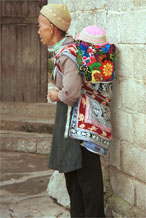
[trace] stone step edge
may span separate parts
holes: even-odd
[[[51,112],[52,114],[52,110],[54,113],[56,109],[56,104],[48,103],[30,103],[14,102],[0,102],[0,114],[3,115],[7,115],[11,114],[12,115],[16,115],[20,114],[21,115],[25,114],[29,116],[30,114],[32,117],[35,113],[37,116],[41,115],[41,112],[43,112],[43,116],[46,115]]]
[[[40,103],[42,102],[38,103],[33,103],[29,102],[31,103],[27,102],[8,102],[10,101],[4,102],[0,101],[1,108],[2,107],[7,105],[8,106],[13,106],[11,107],[19,105],[22,106],[29,106],[27,107],[32,106],[53,106],[56,105],[52,102],[46,102],[42,103],[44,102]]]
[[[15,151],[33,153],[46,154],[50,154],[51,144],[52,138],[52,134],[46,134],[25,132],[15,131],[4,130],[0,130],[0,150],[5,151]]]
[[[17,173],[17,175],[23,175],[23,177],[15,179],[8,180],[2,181],[0,181],[0,187],[4,187],[4,186],[16,184],[26,182],[26,181],[34,178],[47,177],[45,176],[50,177],[53,173],[53,171],[45,170],[43,171],[29,172],[21,173]],[[12,173],[11,175],[15,174],[16,176],[16,173]]]
[[[18,122],[22,123],[20,122],[30,123],[45,124],[54,124],[55,120],[55,117],[50,119],[49,116],[46,120],[46,118],[36,117],[30,117],[24,116],[26,117],[22,116],[15,116],[17,117],[13,116],[12,117],[10,116],[4,115],[3,117],[3,114],[0,118],[1,123],[2,121],[5,122]]]
[[[40,133],[48,133],[52,134],[54,125],[54,123],[56,121],[52,120],[44,122],[43,120],[33,120],[35,121],[29,120],[15,120],[17,119],[11,120],[1,119],[0,125],[0,129],[2,130],[17,131],[23,132]]]
[[[10,135],[14,135],[12,136],[17,137],[18,134],[20,137],[23,136],[28,138],[28,137],[32,138],[30,137],[41,138],[47,138],[51,136],[52,136],[52,134],[46,133],[40,133],[28,132],[18,131],[4,130],[0,130],[0,134],[4,134],[5,136],[5,134]]]

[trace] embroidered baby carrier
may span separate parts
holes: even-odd
[[[59,58],[60,55],[65,55],[72,59],[78,66],[78,67],[83,79],[83,86],[81,92],[81,97],[77,100],[72,109],[71,122],[67,121],[65,134],[66,136],[69,129],[69,136],[72,138],[77,139],[82,141],[82,146],[86,147],[90,151],[97,153],[101,155],[106,155],[109,147],[112,136],[111,115],[109,105],[112,95],[112,82],[114,77],[115,69],[115,65],[116,49],[113,44],[109,44],[102,46],[94,46],[93,44],[78,40],[73,44],[64,47],[60,54],[55,58]],[[58,65],[57,68],[57,72],[63,75]],[[68,111],[70,114],[71,108]]]

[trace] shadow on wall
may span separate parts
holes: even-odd
[[[118,159],[118,164],[117,168],[121,167],[120,166],[120,154],[119,152],[120,148],[120,144],[118,140],[120,133],[120,129],[119,120],[121,104],[121,88],[120,86],[122,78],[118,75],[120,74],[118,73],[121,67],[120,53],[120,49],[116,47],[116,66],[115,77],[113,81],[113,90],[112,100],[110,105],[111,109],[111,113],[112,129],[112,135],[113,135],[111,144],[110,149],[110,163],[112,166],[116,166]]]
[[[111,111],[112,123],[113,133],[113,137],[118,137],[119,135],[119,130],[120,132],[119,125],[119,117],[118,113],[121,111],[119,110],[121,107],[121,87],[122,77],[120,77],[118,72],[120,71],[121,65],[122,64],[120,58],[120,51],[116,46],[116,66],[115,77],[113,81],[113,90],[112,90],[113,92],[111,104]]]

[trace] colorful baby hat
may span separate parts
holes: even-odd
[[[93,25],[85,27],[79,34],[78,33],[77,40],[81,40],[84,41],[89,42],[95,45],[102,45],[100,46],[108,44],[107,40],[106,42],[106,38],[105,31],[99,27],[95,25]]]

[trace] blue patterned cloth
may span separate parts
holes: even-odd
[[[88,150],[94,153],[101,155],[103,155],[103,156],[107,154],[108,152],[108,151],[97,144],[87,141],[84,141],[80,144]]]

